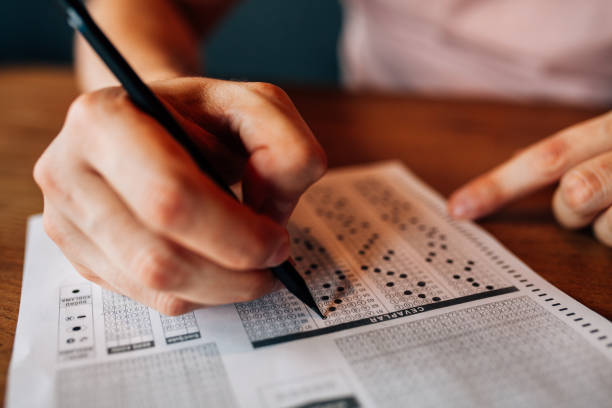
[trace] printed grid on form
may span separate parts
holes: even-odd
[[[155,345],[149,312],[149,308],[123,295],[108,290],[102,289],[102,298],[104,319],[105,335],[107,351],[110,354],[154,347]]]
[[[196,318],[193,312],[190,312],[185,314],[177,316],[168,316],[158,313],[159,315],[163,330],[166,344],[173,344],[181,342],[200,338],[201,336]]]
[[[108,354],[131,351],[155,347],[154,337],[151,320],[150,309],[146,306],[139,303],[123,295],[102,289],[102,296],[106,344]],[[156,312],[160,320],[166,344],[173,344],[195,339],[199,339],[201,335],[194,313],[190,312],[179,316],[166,316]]]
[[[56,383],[57,406],[67,408],[159,407],[232,407],[236,405],[223,363],[219,354],[217,347],[213,342],[197,346],[103,363],[63,369],[59,371]]]
[[[293,217],[289,228],[293,241],[292,254],[297,266],[327,319],[322,321],[284,289],[256,301],[235,305],[252,344],[257,347],[293,340],[411,315],[433,309],[517,291],[499,272],[502,266],[494,262],[460,233],[451,222],[430,209],[409,191],[401,191],[390,184],[385,175],[369,174],[338,179],[327,178],[308,191]]]
[[[452,406],[457,407],[490,406],[502,407],[543,406],[551,407],[608,406],[612,400],[612,365],[578,333],[528,297],[519,297],[464,309],[382,329],[365,332],[338,339],[336,343],[357,376],[379,407],[413,406],[426,407]]]

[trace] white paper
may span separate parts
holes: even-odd
[[[177,317],[166,317],[119,294],[111,293],[81,278],[43,231],[39,215],[29,221],[21,306],[9,376],[7,407],[133,407],[245,407],[286,408],[290,407],[505,406],[605,407],[612,401],[612,323],[552,287],[475,224],[450,220],[446,214],[443,200],[396,162],[334,170],[312,188],[301,201],[290,223],[293,258],[328,319],[323,321],[284,289],[253,302],[200,310]]]

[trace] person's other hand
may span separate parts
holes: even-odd
[[[44,195],[43,222],[47,233],[61,249],[82,276],[106,288],[119,292],[169,315],[181,314],[200,306],[252,300],[274,289],[277,282],[267,267],[278,265],[289,257],[289,237],[284,225],[302,193],[325,172],[326,160],[324,152],[286,94],[274,85],[259,83],[240,83],[198,78],[184,78],[153,83],[152,88],[173,112],[187,132],[196,140],[209,160],[227,179],[228,185],[242,180],[244,205],[235,201],[199,170],[185,150],[154,120],[137,109],[121,88],[108,88],[80,96],[70,108],[63,128],[38,161],[33,175]]]
[[[612,112],[562,130],[524,150],[500,166],[472,181],[454,193],[450,198],[448,204],[449,213],[456,218],[473,219],[483,216],[497,209],[508,202],[560,179],[560,183],[554,195],[552,206],[554,214],[561,225],[571,229],[580,228],[592,224],[595,236],[607,246],[612,246]]]

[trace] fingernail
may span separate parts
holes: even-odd
[[[289,239],[285,237],[281,242],[281,243],[275,252],[268,260],[267,264],[270,266],[276,266],[280,264],[289,258],[290,252],[290,244]]]
[[[474,215],[475,209],[474,201],[470,198],[465,196],[459,196],[451,201],[450,209],[450,213],[453,218],[460,219],[466,219],[470,218]]]

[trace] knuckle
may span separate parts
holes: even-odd
[[[240,270],[264,267],[268,259],[272,254],[273,249],[271,247],[272,240],[268,239],[271,238],[262,232],[265,227],[262,226],[262,228],[258,228],[247,237],[246,241],[247,245],[243,248],[239,248],[237,255],[233,257],[232,263],[231,267]]]
[[[88,281],[99,284],[98,283],[102,282],[102,278],[101,280],[94,272],[87,268],[79,264],[72,262],[73,265],[79,274],[81,276]]]
[[[327,158],[325,153],[321,147],[317,145],[304,148],[295,149],[289,160],[286,160],[287,166],[285,170],[287,173],[292,174],[301,175],[310,181],[313,182],[317,180],[324,174],[327,169]]]
[[[189,302],[172,295],[161,293],[156,296],[154,304],[154,308],[163,314],[169,316],[176,316],[184,314],[188,312],[192,309],[192,304]]]
[[[171,229],[179,224],[187,210],[188,202],[185,183],[175,180],[165,182],[157,183],[149,189],[152,193],[144,204],[144,213],[146,220],[161,229]]]
[[[324,151],[321,147],[317,145],[316,148],[313,148],[310,155],[309,163],[308,167],[313,178],[313,180],[317,180],[323,176],[327,170],[328,164],[326,155]]]
[[[147,287],[158,290],[165,290],[175,286],[176,282],[176,275],[178,270],[172,252],[167,249],[153,247],[149,247],[140,251],[134,259],[132,267],[133,273],[135,273],[141,283]]]
[[[105,98],[103,97],[105,110],[109,113],[114,114],[129,112],[133,113],[137,111],[137,110],[130,98],[128,94],[123,89],[119,87],[109,88],[103,90]]]
[[[37,161],[33,169],[33,178],[40,188],[44,191],[48,189],[52,189],[56,185],[53,172],[51,168],[47,154],[43,152],[43,154]]]
[[[559,177],[569,164],[569,146],[565,139],[560,136],[555,136],[540,144],[534,151],[533,163],[535,167],[535,171],[547,179],[555,179]]]
[[[575,169],[567,173],[561,180],[560,188],[565,202],[570,209],[576,212],[581,213],[588,209],[589,204],[593,202],[597,195],[602,190],[603,185],[598,175],[593,171],[589,169]]]
[[[80,94],[70,105],[67,116],[67,121],[76,121],[78,122],[83,121],[87,121],[91,118],[93,114],[98,108],[100,101],[99,94],[94,92]]]
[[[51,216],[46,212],[42,216],[43,227],[46,233],[57,246],[61,248],[66,244],[66,236],[64,232],[57,221]]]
[[[118,216],[116,214],[111,212],[112,208],[107,206],[103,206],[99,209],[83,212],[80,218],[80,226],[83,231],[92,236],[97,236],[111,232],[113,228],[109,224],[108,220]]]
[[[269,272],[265,271],[255,271],[250,278],[248,283],[238,295],[238,302],[248,302],[259,298],[269,293],[274,283],[273,278]]]
[[[289,237],[287,232],[272,220],[266,216],[260,216],[252,223],[251,227],[241,232],[243,239],[239,245],[235,245],[233,256],[229,259],[227,267],[237,270],[262,269],[271,265],[267,264],[279,249],[289,245]]]
[[[121,87],[112,87],[82,94],[75,99],[71,104],[68,110],[67,119],[68,122],[76,122],[91,126],[91,122],[95,122],[97,116],[102,112],[108,114],[123,113],[130,109],[135,109],[126,92]]]
[[[38,160],[35,164],[33,170],[33,178],[45,197],[49,198],[55,202],[61,202],[65,205],[71,203],[74,199],[71,187],[57,172],[61,171],[54,166],[48,152],[45,152]]]
[[[266,99],[273,101],[278,102],[285,104],[289,104],[291,103],[290,99],[288,95],[283,89],[276,85],[270,83],[264,82],[253,82],[248,84],[248,86],[252,91]]]

